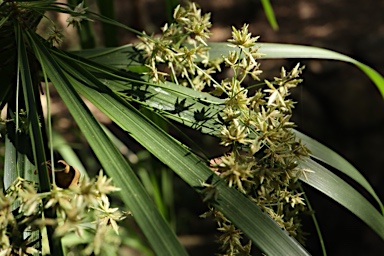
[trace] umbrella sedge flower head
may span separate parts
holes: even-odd
[[[210,29],[212,25],[210,21],[210,13],[202,14],[201,10],[196,3],[187,2],[185,5],[179,5],[175,8],[173,16],[175,22],[171,24],[165,24],[161,29],[162,33],[158,36],[149,36],[144,32],[138,38],[142,41],[135,46],[140,51],[145,60],[145,66],[150,70],[146,73],[152,81],[159,83],[168,80],[181,85],[193,88],[194,90],[201,91],[206,87],[211,85],[212,78],[210,74],[216,73],[216,70],[220,70],[220,63],[216,60],[209,60],[209,57],[207,41],[210,36]],[[201,65],[196,64],[200,60]]]
[[[249,25],[248,24],[244,24],[242,28],[239,30],[234,27],[232,27],[232,39],[230,39],[227,41],[231,43],[230,45],[231,47],[250,48],[254,46],[255,46],[255,42],[257,41],[259,37],[252,37],[252,35],[248,30]]]
[[[74,28],[75,26],[80,28],[81,26],[81,22],[85,20],[92,21],[94,21],[86,16],[86,11],[88,8],[89,7],[84,7],[84,1],[82,1],[76,6],[72,12],[70,12],[70,17],[68,17],[66,21],[68,24],[68,26],[72,25]]]
[[[5,252],[18,251],[26,254],[39,253],[35,248],[28,246],[30,242],[28,237],[19,239],[12,239],[21,235],[25,232],[31,232],[48,226],[54,228],[54,236],[57,238],[62,238],[73,233],[84,238],[85,229],[94,229],[94,237],[93,241],[89,242],[87,249],[87,255],[94,254],[98,254],[104,247],[109,246],[108,243],[113,244],[116,249],[120,243],[118,235],[118,222],[128,215],[117,208],[111,208],[109,199],[107,195],[120,189],[112,185],[112,180],[104,175],[101,170],[96,179],[89,180],[85,178],[77,185],[73,185],[65,189],[53,185],[50,191],[42,193],[38,193],[35,187],[36,184],[28,181],[22,178],[17,178],[8,188],[5,195],[0,192],[0,251]],[[46,210],[50,210],[56,213],[55,219],[48,216],[42,217],[42,212]],[[105,240],[101,241],[106,234],[110,237]],[[77,249],[70,247],[69,251]]]
[[[291,129],[295,124],[290,120],[295,103],[289,98],[291,89],[295,87],[301,82],[300,75],[303,69],[298,63],[291,71],[281,68],[280,77],[260,82],[261,69],[258,60],[262,55],[256,43],[258,39],[249,32],[249,25],[245,24],[239,29],[232,27],[232,38],[227,41],[231,49],[219,59],[210,60],[209,45],[205,42],[209,37],[210,15],[204,15],[195,3],[189,3],[177,6],[174,12],[175,23],[162,27],[162,35],[150,37],[143,33],[140,38],[141,42],[136,46],[145,60],[149,78],[159,82],[167,79],[173,83],[186,86],[201,91],[212,85],[214,90],[207,89],[211,94],[219,96],[224,100],[222,107],[214,112],[218,115],[215,130],[216,134],[221,140],[220,144],[229,147],[229,151],[209,162],[214,175],[218,175],[228,186],[236,189],[254,202],[294,237],[302,241],[303,233],[300,228],[300,214],[306,210],[303,194],[298,190],[297,180],[308,171],[302,171],[297,163],[308,156],[308,151],[295,136]],[[217,218],[220,232],[219,241],[222,245],[224,255],[249,255],[251,244],[242,242],[241,233],[228,219]],[[202,199],[213,208],[216,201],[220,201],[220,191],[216,184],[208,181],[202,182]],[[217,82],[212,76],[220,72],[224,65],[229,76]],[[113,223],[107,216],[113,213],[105,211],[105,221]],[[180,111],[171,114],[180,116]]]
[[[301,229],[300,214],[306,210],[303,194],[298,189],[297,182],[299,177],[305,173],[296,163],[308,156],[308,150],[296,138],[290,128],[294,127],[294,123],[290,120],[294,103],[289,97],[291,88],[295,87],[302,81],[299,77],[303,69],[298,63],[291,71],[281,68],[280,77],[275,77],[272,81],[264,80],[265,87],[255,90],[250,90],[244,85],[245,81],[252,79],[258,81],[261,73],[260,66],[257,60],[261,56],[256,45],[257,37],[253,37],[248,31],[248,25],[244,25],[240,30],[233,28],[232,39],[228,40],[230,46],[237,49],[228,52],[228,57],[224,57],[224,62],[232,71],[233,76],[222,81],[221,85],[222,90],[227,96],[224,108],[219,115],[221,120],[221,128],[217,135],[221,140],[222,145],[232,148],[222,156],[210,162],[211,169],[223,179],[229,187],[234,187],[261,207],[284,229],[300,241],[303,241],[304,233]],[[219,238],[222,248],[226,255],[243,252],[250,244],[246,245],[242,244],[241,237],[234,226],[226,221],[222,222],[219,229],[222,233]]]

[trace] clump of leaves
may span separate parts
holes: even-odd
[[[52,227],[54,230],[54,235],[57,240],[71,234],[77,234],[81,240],[85,233],[91,234],[92,239],[85,241],[77,246],[66,248],[70,251],[76,252],[79,255],[98,255],[103,250],[112,244],[114,248],[118,248],[120,241],[118,234],[118,227],[117,222],[125,218],[125,214],[119,211],[118,208],[110,208],[110,204],[108,194],[119,189],[113,186],[110,178],[109,180],[101,171],[96,179],[91,180],[83,179],[79,185],[71,186],[65,190],[54,185],[51,191],[42,193],[36,191],[36,184],[21,178],[16,179],[6,192],[6,194],[0,193],[0,249],[3,255],[19,255],[39,253],[35,245],[39,241],[33,239],[33,236],[23,236],[23,234],[30,233],[36,230],[42,230],[47,227]],[[56,212],[56,218],[43,217],[43,212],[50,211]]]
[[[298,167],[298,162],[308,157],[310,153],[295,136],[291,129],[295,126],[290,120],[294,103],[289,97],[291,88],[295,87],[301,82],[300,75],[303,69],[298,63],[290,72],[282,68],[279,77],[259,83],[259,89],[251,91],[243,85],[246,77],[258,81],[261,73],[260,66],[257,60],[261,55],[255,44],[258,38],[251,35],[246,24],[240,29],[233,28],[232,38],[227,41],[234,49],[220,60],[210,61],[207,52],[208,47],[205,41],[208,37],[210,24],[208,15],[201,15],[201,10],[189,2],[185,8],[178,6],[175,11],[174,16],[176,23],[164,26],[162,35],[155,37],[139,37],[142,41],[137,47],[146,59],[154,81],[163,80],[169,74],[159,70],[164,63],[170,70],[169,75],[173,81],[182,81],[196,90],[202,90],[207,85],[213,85],[215,95],[226,98],[224,107],[218,115],[217,136],[221,138],[221,144],[231,148],[224,155],[211,160],[210,165],[213,171],[223,179],[230,187],[234,187],[252,200],[273,218],[280,226],[304,244],[304,233],[301,228],[301,214],[307,211],[298,180],[306,172]],[[210,212],[202,216],[213,216],[218,225],[218,240],[225,255],[250,255],[251,243],[242,243],[242,233],[222,214],[213,207]],[[221,81],[214,80],[210,74],[222,71],[216,63],[224,63],[234,75]],[[205,188],[204,201],[215,200],[215,185],[204,183]],[[201,29],[197,31],[191,30],[197,26],[194,22],[202,18]],[[197,58],[201,60],[202,69],[196,63]]]

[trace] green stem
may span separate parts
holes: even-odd
[[[312,219],[315,226],[316,231],[319,238],[319,241],[322,249],[323,255],[324,256],[326,256],[327,255],[325,245],[320,228],[319,223],[318,225],[317,219],[314,212],[313,212],[313,208],[312,208],[308,198],[305,193],[304,194],[304,198],[309,210],[312,212],[314,213],[312,214],[311,215]],[[299,187],[302,192],[304,192],[304,190],[300,183]]]

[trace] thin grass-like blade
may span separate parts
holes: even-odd
[[[344,55],[327,50],[304,46],[294,46],[275,44],[260,44],[257,46],[262,46],[260,52],[268,54],[263,58],[312,58],[333,59],[340,60],[352,63],[360,67],[365,66],[364,65]],[[368,184],[365,179],[361,179],[361,175],[357,174],[355,169],[348,168],[343,170],[348,176],[351,171],[351,176],[364,187],[377,199],[379,204],[381,205],[380,201]],[[234,48],[230,48],[224,43],[212,43],[211,57],[215,58],[228,53],[228,50]],[[110,54],[118,56],[120,50],[127,52],[127,48],[121,48],[116,51],[109,49],[109,53],[102,50],[97,52],[93,51],[93,58],[100,63],[102,63],[102,59]],[[380,89],[383,85],[383,77],[371,68],[363,68],[363,71],[367,72],[367,74],[376,84]],[[334,165],[338,168],[344,168],[348,165],[338,163],[334,164],[341,159],[335,158],[336,162],[329,157],[321,157],[322,160],[332,165]],[[183,123],[188,125],[187,119],[189,118],[189,125],[195,121],[190,113],[183,121]],[[121,58],[121,63],[114,63],[118,65],[127,64],[130,61],[124,61],[124,58]],[[157,94],[150,98],[155,102],[158,100],[160,101]],[[169,103],[176,99],[172,99],[173,95],[168,95],[169,99]],[[333,194],[331,193],[326,194],[332,198]],[[176,91],[178,90],[177,86],[172,88]],[[181,119],[173,118],[178,121]],[[155,104],[151,105],[155,108]],[[207,124],[207,126],[211,126],[211,124]],[[370,221],[364,220],[365,222]],[[189,110],[184,111],[188,112]]]
[[[45,144],[44,141],[40,123],[40,118],[38,110],[38,103],[41,107],[40,99],[36,89],[38,86],[37,82],[32,80],[32,75],[30,69],[30,65],[27,54],[26,43],[24,40],[24,36],[21,31],[23,29],[18,25],[16,32],[18,51],[18,63],[20,72],[21,82],[23,90],[24,99],[29,122],[30,122],[29,131],[31,142],[34,163],[38,172],[40,190],[44,192],[50,191],[50,184],[47,167],[46,160]]]
[[[31,40],[31,37],[26,37],[28,32],[22,29],[20,25],[16,28],[16,35],[18,51],[18,62],[25,103],[29,121],[29,134],[33,156],[34,163],[39,179],[39,191],[44,192],[50,191],[51,189],[46,158],[47,139],[44,139],[43,134],[42,125],[40,124],[40,120],[42,113],[40,98],[38,90],[38,82],[35,75],[31,73],[30,64],[28,58],[26,46],[34,46],[34,40]],[[55,255],[59,256],[63,255],[61,240],[53,238],[53,227],[48,226],[47,231],[50,249]],[[49,209],[44,209],[44,216],[54,219],[57,213]],[[30,40],[27,41],[23,38],[25,37]]]
[[[299,134],[298,136],[303,139],[307,146],[309,146],[315,156],[320,158],[323,161],[341,170],[362,185],[377,201],[380,206],[382,205],[380,200],[369,184],[358,171],[349,164],[348,165],[346,160],[327,150],[326,150],[324,146],[320,146],[310,139],[305,139],[308,137]],[[145,104],[141,102],[145,105],[150,106],[161,111],[168,106],[170,109],[174,101],[186,98],[186,100],[192,100],[188,96],[177,94],[177,92],[164,94],[151,92],[155,87],[152,86],[147,89],[151,96],[144,100]],[[195,104],[196,109],[190,108],[179,115],[175,115],[170,113],[165,113],[166,116],[191,127],[196,123],[193,114],[197,109],[201,110],[202,106]],[[129,84],[125,82],[108,80],[110,81],[104,83],[114,91],[123,91],[124,89],[131,88]],[[201,131],[212,134],[214,132],[215,122],[217,122],[217,115],[212,115],[210,122],[205,122],[201,127]],[[211,105],[210,107],[214,106],[219,111],[222,106],[218,105]],[[176,85],[173,86],[174,91],[177,91],[179,87]],[[155,106],[162,106],[160,108]]]
[[[349,164],[347,164],[347,161],[333,153],[325,149],[325,147],[318,144],[304,136],[299,136],[310,148],[315,156],[320,158],[323,161],[341,170],[362,185],[377,201],[380,206],[382,205],[380,200],[375,193],[369,184],[358,171]],[[151,97],[143,100],[146,103],[140,102],[145,105],[150,106],[161,111],[165,108],[171,109],[174,102],[181,99],[191,100],[192,96],[188,97],[185,93],[177,95],[178,85],[174,85],[173,88],[174,92],[166,91],[166,93],[155,93],[155,86],[148,87],[147,92],[150,92]],[[196,104],[192,108],[182,112],[178,115],[173,114],[165,111],[165,116],[192,127],[196,124],[196,120],[194,118],[194,111],[201,110],[203,106]],[[128,88],[132,89],[131,85],[125,82],[110,80],[104,83],[112,90],[121,92]],[[217,122],[217,115],[211,115],[210,121],[205,123],[200,127],[203,132],[210,133],[214,133],[215,122]],[[215,107],[219,111],[222,106],[220,105],[214,104],[209,107]],[[184,87],[182,91],[186,90]],[[363,221],[368,222],[368,220],[364,220]],[[333,194],[327,194],[331,196]]]
[[[368,202],[369,201],[348,184],[340,178],[322,166],[316,163],[314,160],[308,159],[307,161],[303,161],[300,165],[300,167],[314,171],[315,172],[307,172],[306,177],[301,180],[328,196],[349,210],[363,221],[383,239],[384,239],[384,217]]]
[[[144,66],[143,61],[139,54],[132,45],[123,45],[123,46],[108,48],[101,48],[89,49],[73,52],[73,54],[77,55],[104,65],[109,67],[113,67],[122,69],[126,69],[127,67],[136,66]]]
[[[272,6],[270,2],[270,0],[261,0],[261,1],[264,11],[269,23],[274,30],[278,30],[278,24],[276,20],[276,19]]]
[[[375,84],[383,97],[384,97],[384,78],[376,71],[370,67],[352,58],[342,54],[326,49],[319,48],[310,46],[296,45],[285,44],[265,43],[257,43],[255,47],[260,47],[259,51],[265,55],[260,58],[265,59],[272,59],[293,58],[300,59],[298,58],[313,59],[323,59],[343,61],[349,63],[353,64],[362,70]],[[210,43],[209,45],[211,48],[210,53],[210,57],[214,59],[228,54],[228,50],[229,51],[234,49],[225,43]]]
[[[5,106],[12,88],[14,88],[14,82],[15,68],[16,54],[17,51],[14,45],[13,47],[14,38],[13,38],[0,39],[0,49],[5,49],[0,52],[0,60],[2,60],[0,71],[0,77],[2,77],[1,83],[0,102],[0,110]],[[9,39],[13,39],[13,40],[9,40]]]
[[[10,12],[5,16],[3,16],[0,20],[0,28],[4,25],[9,18],[11,14],[11,12]]]
[[[104,41],[105,46],[108,47],[116,46],[118,45],[117,34],[117,27],[109,24],[102,23],[102,29]],[[114,3],[113,1],[97,0],[97,3],[100,14],[112,20],[115,19]]]
[[[383,205],[381,201],[371,186],[358,170],[342,157],[338,154],[329,148],[315,140],[304,134],[296,130],[293,130],[298,138],[302,140],[302,141],[311,152],[311,156],[330,165],[331,166],[344,173],[353,179],[366,189],[378,203],[384,215],[384,209]]]
[[[209,134],[214,134],[215,130],[215,123],[218,122],[216,113],[223,107],[219,105],[210,105],[209,107],[213,110],[208,121],[201,123],[196,122],[194,115],[195,111],[200,111],[206,106],[202,104],[196,103],[192,108],[185,111],[178,116],[162,110],[167,109],[167,108],[172,109],[173,105],[176,100],[184,99],[182,95],[169,91],[165,94],[160,93],[156,93],[156,88],[150,86],[147,90],[148,93],[153,96],[145,100],[146,105],[156,109],[156,106],[162,106],[162,109],[158,109],[163,115],[176,121],[181,122],[187,126],[199,128],[203,132]],[[311,151],[312,152],[312,156],[330,165],[348,175],[366,189],[376,200],[382,209],[382,204],[379,198],[365,178],[346,160],[336,153],[322,144],[295,130],[293,130],[298,138],[300,138]],[[121,83],[114,81],[109,81],[107,84],[110,89],[121,91],[125,88],[132,88],[128,83]],[[178,88],[176,84],[174,88]]]

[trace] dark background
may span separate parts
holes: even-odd
[[[300,130],[330,147],[350,161],[367,179],[382,200],[384,195],[384,102],[378,90],[362,71],[353,65],[335,61],[303,60],[263,60],[261,68],[269,79],[278,73],[281,65],[291,68],[299,61],[306,65],[303,84],[293,92],[294,99],[299,102],[294,115],[294,120]],[[384,0],[355,1],[339,0],[303,0],[289,1],[277,0],[272,3],[280,28],[275,32],[268,23],[260,2],[255,0],[221,0],[219,1],[197,1],[205,12],[212,12],[213,33],[212,41],[224,41],[230,37],[232,25],[239,27],[246,23],[250,23],[250,31],[255,35],[260,35],[260,42],[290,43],[316,46],[334,50],[354,58],[372,67],[384,75]],[[324,237],[328,255],[384,255],[384,242],[356,217],[340,206],[309,188],[307,192],[316,211],[318,220]],[[147,0],[137,1],[117,1],[117,19],[125,24],[141,30],[156,32],[166,21],[164,1]],[[314,231],[309,223],[309,228],[314,237],[308,241],[309,251],[314,255],[321,255],[321,251]],[[134,41],[133,34],[120,34],[120,44]],[[212,255],[207,247],[205,252],[201,251],[195,255]]]

